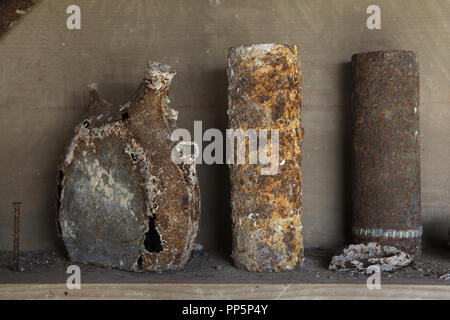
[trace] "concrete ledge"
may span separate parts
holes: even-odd
[[[138,284],[118,283],[114,284],[82,284],[81,290],[68,290],[65,284],[0,284],[0,300],[11,299],[17,300],[26,299],[38,300],[81,299],[152,299],[159,300],[182,299],[271,299],[363,299],[433,299],[450,300],[450,286],[428,285],[385,285],[379,290],[370,290],[364,285],[322,284],[176,284]]]

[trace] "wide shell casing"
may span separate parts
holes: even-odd
[[[65,159],[60,167],[58,195],[58,225],[69,256],[72,261],[82,262],[134,271],[144,270],[153,271],[181,269],[189,260],[196,241],[200,216],[200,191],[194,162],[175,165],[171,158],[174,144],[171,140],[171,133],[176,127],[177,112],[169,107],[168,89],[175,72],[171,67],[155,62],[149,62],[144,78],[134,97],[126,105],[114,106],[100,98],[94,84],[90,86],[91,101],[88,114],[75,131],[75,135],[67,151]]]
[[[259,162],[255,164],[230,164],[230,169],[233,234],[233,258],[236,266],[251,271],[279,271],[292,270],[301,265],[303,261],[303,240],[301,219],[302,213],[302,171],[301,167],[303,131],[301,117],[301,108],[302,98],[300,64],[297,46],[278,44],[261,44],[230,48],[227,71],[229,80],[228,116],[230,129],[247,131],[253,129],[257,131],[264,129],[268,131],[279,130],[279,166],[276,174],[262,174],[261,168],[268,166]],[[249,159],[252,151],[249,147],[249,138],[240,142],[236,140],[235,146],[236,150],[247,150]],[[268,146],[272,142],[269,137]]]
[[[352,172],[353,232],[355,242],[377,242],[384,246],[394,246],[411,254],[420,253],[422,232],[421,214],[419,119],[419,66],[415,53],[410,51],[393,50],[362,53],[352,55],[353,83],[354,81],[352,122],[353,126],[352,163]]]

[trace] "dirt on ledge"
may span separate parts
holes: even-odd
[[[305,250],[305,262],[298,270],[279,273],[265,273],[247,272],[235,268],[229,255],[213,251],[196,250],[189,264],[181,271],[172,271],[160,273],[154,272],[148,272],[136,273],[75,263],[71,263],[61,254],[57,252],[21,252],[20,266],[21,272],[11,272],[12,252],[0,251],[0,284],[35,283],[65,283],[68,276],[66,272],[68,266],[72,264],[80,265],[83,283],[187,283],[191,282],[200,283],[306,283],[329,284],[365,284],[368,276],[355,272],[337,272],[328,270],[328,265],[334,252],[326,250]],[[449,281],[441,277],[450,272],[450,251],[443,249],[425,250],[421,256],[415,258],[411,264],[393,272],[382,272],[382,284],[450,285]]]

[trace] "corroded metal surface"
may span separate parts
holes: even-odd
[[[302,178],[301,163],[302,159],[301,144],[303,137],[301,117],[301,105],[302,99],[300,65],[297,46],[293,45],[264,44],[258,45],[229,48],[228,76],[229,80],[229,101],[228,112],[230,128],[243,130],[252,129],[279,130],[279,169],[276,175],[261,175],[261,164],[238,164],[230,166],[232,216],[233,228],[233,258],[236,266],[251,271],[281,271],[294,269],[303,263],[303,242],[301,218],[302,212],[301,190]],[[241,145],[237,144],[236,149],[248,148],[248,138]]]
[[[355,270],[362,272],[373,273],[372,267],[376,266],[380,268],[380,271],[391,272],[409,265],[413,260],[409,254],[391,246],[383,246],[374,242],[366,244],[352,244],[340,250],[340,252],[333,257],[328,270],[337,271],[350,271]]]
[[[177,112],[169,107],[168,90],[175,71],[168,66],[153,62],[149,62],[144,79],[132,100],[123,106],[114,106],[101,99],[94,84],[90,86],[91,102],[88,115],[76,129],[74,137],[67,151],[65,160],[60,169],[58,216],[59,229],[71,260],[135,271],[141,270],[158,271],[182,268],[189,260],[196,241],[200,216],[200,196],[195,164],[175,165],[171,159],[173,144],[169,137],[175,128]]]
[[[412,254],[420,253],[422,232],[421,221],[419,122],[419,69],[416,56],[413,52],[400,50],[363,53],[353,55],[352,64],[354,84],[353,98],[353,173],[353,186],[352,190],[353,206],[353,232],[356,243],[375,241],[383,245],[393,246]]]

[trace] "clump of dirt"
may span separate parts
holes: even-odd
[[[37,0],[0,0],[0,37],[12,26],[27,12],[29,8],[37,2]]]

